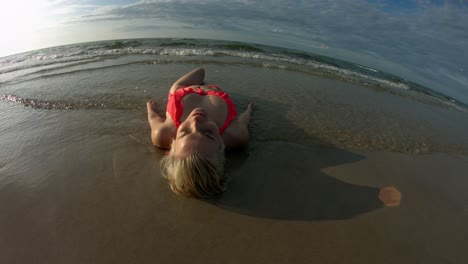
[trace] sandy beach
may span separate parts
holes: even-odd
[[[151,97],[164,105],[170,83],[181,73],[200,64],[142,66],[149,74],[138,82],[134,75],[125,80],[117,78],[105,87],[132,87],[125,100],[105,99],[99,103],[111,105],[86,109],[39,109],[8,101],[0,101],[0,209],[0,263],[368,263],[465,263],[468,258],[468,195],[466,191],[468,164],[467,114],[415,93],[405,92],[405,96],[392,94],[378,89],[286,70],[207,64],[208,80],[230,91],[238,107],[243,109],[249,100],[257,103],[250,128],[252,137],[247,150],[227,155],[227,175],[230,181],[228,190],[214,202],[190,199],[173,194],[159,173],[159,161],[165,152],[150,145],[144,102]],[[21,96],[47,101],[60,100],[68,102],[81,95],[70,88],[72,95],[62,91],[61,80],[57,77],[46,82],[57,82],[47,94],[35,86]],[[402,193],[399,206],[386,207],[379,198],[379,191],[386,186],[393,186]],[[97,78],[102,72],[77,72],[66,81]],[[105,93],[100,91],[94,99]]]
[[[264,143],[253,146],[248,157],[231,162],[230,187],[223,197],[214,203],[180,197],[173,194],[159,175],[158,160],[163,153],[154,151],[126,136],[90,136],[88,141],[71,144],[39,164],[33,164],[28,168],[18,162],[15,169],[7,165],[2,167],[2,177],[21,179],[6,184],[4,178],[0,198],[2,213],[1,219],[1,263],[144,263],[148,262],[169,263],[308,263],[318,261],[322,263],[420,263],[463,263],[466,258],[468,199],[464,188],[468,183],[464,173],[468,168],[468,157],[442,154],[413,156],[405,154],[376,152],[362,152],[358,153],[326,148],[311,148],[285,143]],[[385,207],[378,199],[379,186],[396,186],[403,194],[399,207]],[[15,175],[6,173],[21,168],[22,172]],[[277,152],[285,154],[278,158]]]

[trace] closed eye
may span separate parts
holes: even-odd
[[[205,134],[205,136],[209,138],[214,141],[215,141],[215,139],[212,134]]]
[[[179,138],[181,138],[187,135],[188,133],[189,135],[189,131],[185,130],[181,130],[179,133],[178,139]]]
[[[215,141],[215,138],[212,131],[208,130],[204,130],[206,131],[203,131],[203,134],[207,137]]]

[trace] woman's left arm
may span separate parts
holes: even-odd
[[[168,120],[170,118],[164,118],[158,114],[156,110],[157,106],[157,103],[153,101],[149,101],[147,104],[148,123],[149,123],[151,130],[151,140],[153,144],[158,147],[166,149],[170,149],[172,141],[175,136],[176,131],[175,127],[172,123],[172,121]]]

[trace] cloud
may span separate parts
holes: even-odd
[[[256,36],[259,42],[298,48],[333,56],[339,54],[342,59],[348,59],[374,67],[378,65],[391,73],[407,75],[402,77],[421,82],[426,85],[441,85],[445,83],[468,90],[468,83],[463,83],[467,76],[468,68],[468,56],[464,51],[468,44],[468,2],[461,0],[440,1],[426,0],[418,0],[401,2],[373,0],[321,0],[313,1],[291,0],[239,0],[235,1],[207,0],[192,1],[184,0],[157,0],[155,1],[141,1],[131,4],[116,6],[96,6],[91,9],[78,6],[93,3],[83,2],[76,3],[75,10],[81,9],[81,14],[68,17],[63,21],[70,26],[74,26],[86,24],[107,25],[111,22],[115,23],[116,30],[126,31],[135,30],[149,31],[165,28],[209,31],[218,32],[225,31],[237,35]],[[121,26],[125,21],[127,26]]]

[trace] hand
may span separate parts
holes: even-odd
[[[247,107],[247,111],[249,111],[251,113],[253,109],[253,108],[255,105],[255,103],[253,102],[249,102]]]
[[[252,110],[253,112],[253,106],[254,108],[255,104],[254,102],[249,102],[247,106],[247,109],[242,113],[238,116],[238,121],[244,125],[245,126],[247,126],[249,124],[251,116]]]
[[[151,122],[151,120],[158,119],[162,119],[162,118],[157,112],[158,105],[156,101],[151,100],[147,102],[147,109],[148,117],[148,121]]]

